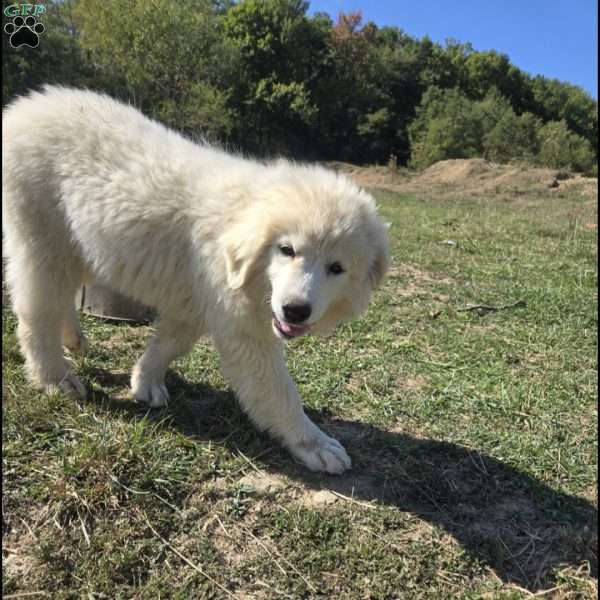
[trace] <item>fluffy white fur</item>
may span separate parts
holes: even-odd
[[[339,474],[352,464],[343,446],[316,427],[304,414],[301,400],[285,365],[282,339],[306,333],[327,331],[341,321],[356,317],[366,308],[371,291],[379,284],[389,264],[387,235],[371,197],[342,176],[316,166],[297,165],[284,161],[266,164],[231,155],[206,145],[199,145],[149,119],[135,109],[89,91],[49,87],[16,101],[3,112],[3,225],[7,280],[18,321],[18,334],[30,379],[39,386],[84,394],[84,388],[63,357],[62,345],[75,352],[88,348],[74,309],[74,294],[80,285],[97,279],[159,310],[158,330],[132,372],[132,394],[155,408],[169,401],[163,378],[171,360],[190,350],[200,334],[210,333],[220,353],[222,368],[234,388],[245,411],[259,428],[270,432],[310,469]],[[287,323],[284,305],[310,305],[311,316],[301,323]]]

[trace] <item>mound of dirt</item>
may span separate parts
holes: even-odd
[[[441,161],[420,172],[412,172],[407,169],[392,170],[384,166],[362,167],[341,162],[327,163],[329,167],[346,174],[362,186],[400,192],[421,193],[436,193],[459,194],[465,196],[498,194],[514,196],[524,194],[554,194],[558,191],[571,191],[593,198],[597,198],[597,179],[554,169],[539,168],[524,164],[500,164],[477,158],[472,159],[454,159]]]
[[[360,166],[337,161],[326,163],[325,166],[350,177],[363,187],[384,188],[392,188],[406,181],[409,177],[407,169],[402,169],[392,170],[385,166]]]
[[[414,181],[424,184],[459,184],[476,179],[480,180],[488,177],[495,171],[495,167],[501,165],[494,165],[483,159],[455,159],[453,160],[446,160],[435,163],[416,176]]]

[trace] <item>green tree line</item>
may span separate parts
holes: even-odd
[[[261,156],[281,155],[310,160],[342,160],[360,163],[383,163],[393,155],[399,163],[421,168],[441,159],[481,156],[500,162],[523,160],[546,166],[597,174],[598,102],[578,86],[520,71],[506,55],[493,51],[476,51],[470,44],[449,40],[443,45],[410,36],[397,27],[381,27],[363,21],[359,12],[340,14],[333,20],[327,13],[307,14],[308,2],[300,0],[74,0],[48,1],[42,20],[46,28],[37,48],[11,48],[8,34],[3,33],[3,103],[47,82],[97,89],[133,103],[149,115],[189,135],[218,142],[230,148]],[[3,0],[3,8],[16,3]]]

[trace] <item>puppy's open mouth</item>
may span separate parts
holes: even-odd
[[[309,331],[310,327],[309,325],[295,325],[284,321],[280,321],[277,317],[273,316],[272,323],[274,331],[279,336],[285,339],[290,339],[304,335]]]

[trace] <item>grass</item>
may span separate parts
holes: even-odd
[[[82,323],[91,343],[91,354],[75,364],[90,390],[88,401],[42,395],[26,384],[14,333],[15,319],[7,306],[3,310],[3,597],[102,598],[334,598],[338,599],[455,598],[595,598],[597,593],[597,479],[596,394],[597,258],[595,202],[572,194],[473,199],[418,197],[376,192],[383,214],[391,223],[394,267],[364,320],[345,325],[330,339],[300,339],[290,345],[289,364],[312,418],[346,445],[355,463],[352,472],[339,478],[309,474],[266,436],[258,434],[240,411],[218,368],[218,358],[206,339],[174,365],[167,378],[173,400],[168,409],[148,412],[127,398],[128,373],[151,333],[150,328],[108,324],[85,316]],[[493,312],[460,311],[471,304],[507,305],[519,299],[527,305]]]

